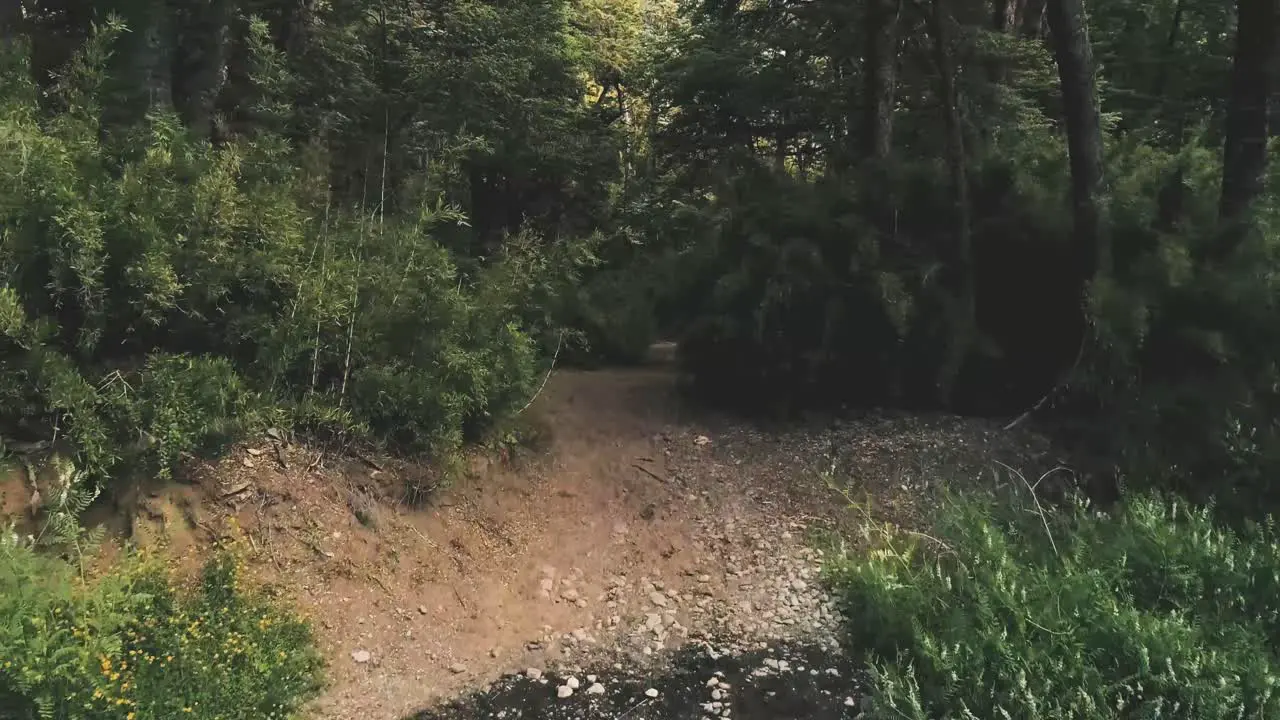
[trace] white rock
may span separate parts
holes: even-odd
[[[457,674],[461,674],[467,672],[467,668],[464,664],[460,663],[455,663],[449,666],[450,672]]]
[[[557,687],[557,697],[562,699],[567,698],[573,695],[574,689],[566,685],[562,685]]]
[[[589,695],[601,695],[605,693],[605,687],[601,684],[597,682],[589,686],[585,692]]]
[[[368,663],[372,657],[370,652],[363,650],[359,650],[352,652],[351,656],[354,662],[361,664]]]
[[[566,680],[565,685],[572,689],[577,690],[580,686],[580,681],[575,677],[571,676]]]
[[[526,677],[532,680],[536,680],[540,679],[543,673],[540,669],[531,667],[526,670]]]
[[[646,697],[651,698],[657,698],[659,694],[658,690],[654,688],[650,688],[645,691]]]

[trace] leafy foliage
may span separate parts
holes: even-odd
[[[0,174],[3,292],[4,425],[32,438],[61,437],[71,444],[79,465],[98,479],[127,468],[169,474],[184,457],[211,453],[251,428],[292,420],[319,430],[348,432],[443,457],[528,400],[539,372],[538,343],[556,318],[512,309],[550,308],[556,294],[591,257],[566,240],[560,255],[511,246],[489,261],[465,263],[431,237],[439,228],[464,222],[460,211],[440,201],[425,202],[413,218],[334,208],[330,196],[311,197],[312,177],[288,166],[289,155],[270,134],[214,145],[195,137],[174,116],[157,111],[121,139],[100,134],[94,92],[118,27],[105,26],[74,62],[76,83],[58,86],[67,112],[43,118],[22,62],[11,63],[6,76],[0,148],[7,170]]]
[[[230,718],[235,717],[287,718],[318,690],[320,664],[308,624],[259,592],[244,587],[235,555],[221,553],[210,560],[192,593],[178,592],[162,567],[147,557],[131,560],[107,577],[86,582],[76,577],[71,565],[38,554],[6,539],[0,547],[0,604],[6,620],[0,630],[0,700],[10,718],[131,719],[146,717]]]
[[[1121,716],[1188,718],[1267,717],[1279,711],[1275,688],[1280,676],[1277,593],[1280,564],[1274,527],[1269,524],[1232,532],[1217,526],[1209,511],[1157,496],[1133,496],[1107,514],[1080,505],[1046,517],[1004,497],[949,502],[930,538],[887,530],[867,557],[844,557],[830,571],[840,591],[854,647],[865,648],[876,667],[872,718],[997,717],[1111,718]]]

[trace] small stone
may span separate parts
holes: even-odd
[[[526,677],[532,680],[536,680],[540,679],[543,673],[540,669],[531,667],[526,670]]]
[[[601,695],[605,693],[605,687],[601,684],[597,682],[589,686],[585,692],[589,695]]]
[[[652,604],[659,607],[666,607],[668,604],[668,600],[666,596],[660,592],[656,591],[650,593],[649,598]]]
[[[575,690],[580,687],[580,681],[575,677],[571,676],[566,679],[565,685]]]
[[[657,689],[653,688],[650,688],[645,691],[645,696],[651,699],[658,697],[659,693]]]
[[[706,686],[710,688],[714,688],[718,686],[720,681],[718,677],[713,677],[706,682]]]
[[[851,697],[846,697],[844,701],[844,705],[848,707],[853,707],[857,705],[856,701]]]
[[[591,674],[586,676],[587,682],[590,683],[595,683],[597,680],[597,676],[593,674]]]
[[[722,691],[718,688],[714,688],[711,693],[712,700],[718,701],[722,699],[723,695]]]
[[[362,650],[358,650],[351,653],[353,661],[359,664],[364,664],[369,662],[372,656],[368,651]]]
[[[424,616],[428,614],[428,611],[426,607],[420,605],[417,609],[420,614]]]
[[[566,685],[562,685],[557,687],[557,697],[561,699],[567,698],[573,695],[574,689]]]
[[[579,598],[579,594],[577,590],[571,588],[564,590],[561,594],[561,598],[569,602],[576,602]]]
[[[455,663],[449,666],[450,672],[454,674],[462,674],[467,672],[467,668],[464,664],[460,663]]]

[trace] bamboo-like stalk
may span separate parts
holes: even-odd
[[[321,298],[327,285],[328,236],[330,211],[332,196],[332,188],[328,187],[326,195],[326,203],[320,243],[322,243],[320,280],[320,286],[317,291],[317,298]],[[319,356],[321,341],[321,331],[322,317],[321,313],[317,312],[313,351],[313,361],[309,393],[314,393],[318,384],[319,374]]]

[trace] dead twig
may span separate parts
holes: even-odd
[[[361,453],[355,453],[355,456],[373,469],[379,472],[384,472],[384,467],[371,458]]]
[[[557,360],[562,347],[564,332],[563,329],[559,335],[557,346],[552,359],[551,364],[543,381],[538,389],[529,400],[515,415],[520,415],[529,408],[545,388],[549,379],[554,371]]]
[[[1074,376],[1082,361],[1088,336],[1086,332],[1082,337],[1075,360],[1070,368],[1052,388],[1030,408],[1004,426],[1003,430],[1008,431],[1013,429],[1039,410],[1055,395],[1066,387]]]
[[[455,586],[451,584],[450,586],[456,599],[464,611],[470,612],[470,609],[458,590]]]
[[[631,708],[617,717],[615,720],[621,720],[631,714],[644,705],[649,704],[652,700],[651,698],[647,698],[641,701]]]
[[[367,578],[374,582],[389,596],[394,596],[394,595],[384,582],[377,576],[371,573],[366,573]]]
[[[1010,466],[998,460],[994,462],[1004,467],[1015,476],[1020,479],[1029,492],[1031,496],[1037,512],[1042,522],[1055,556],[1059,556],[1059,552],[1052,534],[1046,515],[1036,494],[1036,488],[1044,478],[1053,472],[1052,470],[1041,477],[1034,486],[1028,482],[1023,474]]]
[[[656,480],[664,483],[667,481],[648,469],[642,466],[637,463],[633,463],[633,467],[638,470],[646,474]]]
[[[281,446],[277,443],[273,443],[274,452],[278,463],[282,469],[287,470],[289,469],[289,465],[283,453]]]

